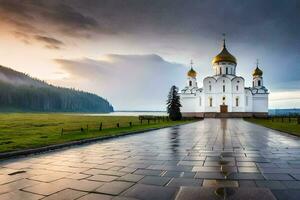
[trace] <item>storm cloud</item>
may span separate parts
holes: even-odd
[[[128,69],[132,65],[127,65],[130,59],[137,60],[141,58],[136,54],[155,55],[168,61],[186,65],[192,57],[201,79],[212,74],[211,59],[219,52],[222,33],[226,33],[228,48],[238,60],[237,73],[245,77],[248,87],[251,83],[251,75],[257,57],[260,61],[260,66],[264,72],[264,82],[271,92],[287,92],[300,93],[300,68],[298,63],[300,58],[300,1],[296,0],[283,1],[279,0],[242,0],[238,1],[234,0],[137,0],[54,0],[50,1],[42,0],[0,0],[0,23],[17,39],[29,46],[39,45],[53,52],[65,52],[57,56],[56,64],[60,64],[65,71],[81,80],[96,81],[95,73],[103,80],[109,81],[110,77],[120,75],[119,79],[110,82],[117,83],[122,78],[123,68]],[[126,55],[126,62],[112,63],[97,58],[107,54],[110,54],[110,58],[116,62],[118,56]],[[158,71],[154,66],[144,67],[144,60],[136,70],[148,68],[148,75]],[[101,91],[96,88],[96,84],[91,84],[84,88],[82,84],[79,88]],[[182,82],[185,77],[173,76],[173,83]],[[118,89],[112,98],[120,98]],[[76,55],[80,54],[76,60],[73,56],[75,50]],[[122,74],[117,73],[115,69],[121,70]],[[110,71],[114,71],[113,76],[109,76]],[[147,83],[141,79],[140,85]],[[122,68],[121,64],[128,66]],[[68,57],[65,53],[72,55]],[[131,84],[129,80],[126,84]]]

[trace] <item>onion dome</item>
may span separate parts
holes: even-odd
[[[258,65],[254,71],[253,71],[252,75],[255,76],[262,76],[263,75],[263,71],[260,69],[259,69]]]
[[[212,64],[218,63],[223,61],[227,62],[231,62],[232,63],[237,64],[237,60],[236,59],[233,55],[229,53],[226,47],[225,40],[224,38],[223,43],[223,48],[221,52],[216,56],[214,58],[212,61]]]
[[[189,77],[196,78],[197,74],[197,73],[193,68],[192,66],[191,68],[188,72],[187,74]]]

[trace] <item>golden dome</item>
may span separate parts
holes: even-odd
[[[195,78],[197,75],[197,73],[193,68],[192,66],[191,68],[188,72],[187,75],[190,77]]]
[[[227,49],[226,48],[225,41],[224,39],[223,47],[222,51],[216,56],[214,58],[212,61],[212,65],[213,64],[224,61],[229,62],[231,62],[237,64],[237,60],[236,59],[233,55],[229,53]]]
[[[263,71],[258,68],[258,65],[254,71],[253,71],[252,75],[255,76],[262,76],[263,75]]]

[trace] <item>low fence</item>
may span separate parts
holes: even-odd
[[[290,123],[293,123],[300,124],[300,116],[270,116],[269,115],[268,120],[271,120],[273,122]]]
[[[123,122],[107,123],[99,122],[99,124],[88,124],[84,126],[81,126],[77,128],[62,128],[61,131],[61,135],[63,135],[69,133],[77,133],[75,132],[87,133],[90,131],[101,131],[105,129],[120,128],[128,128],[132,127],[136,125],[142,125],[146,123],[148,125],[152,123],[153,124],[162,122],[169,121],[169,117],[165,116],[150,116],[143,115],[145,116],[140,116],[139,115],[138,120],[134,121]]]

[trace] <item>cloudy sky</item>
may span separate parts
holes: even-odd
[[[256,59],[260,59],[260,65],[264,72],[264,83],[271,90],[270,101],[270,108],[281,108],[300,107],[300,1],[294,0],[250,0],[219,0],[81,0],[0,0],[0,64],[24,72],[53,84],[90,91],[107,98],[117,110],[164,110],[168,89],[174,84],[181,88],[185,86],[186,72],[189,68],[189,63],[192,58],[200,80],[213,73],[211,63],[212,58],[219,53],[221,46],[222,33],[226,33],[228,49],[238,60],[237,73],[245,77],[247,86],[251,86],[251,73],[254,68]]]

